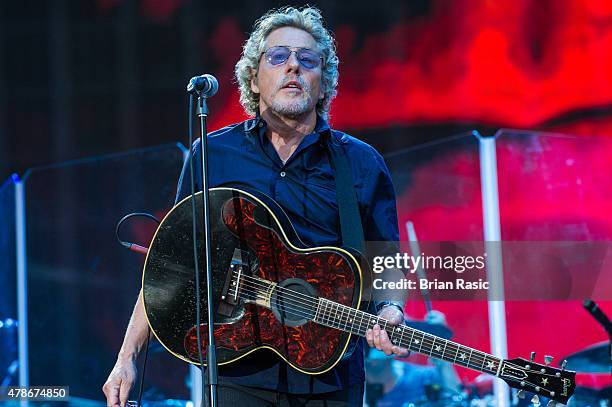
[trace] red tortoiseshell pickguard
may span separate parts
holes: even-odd
[[[269,281],[280,282],[289,278],[298,278],[307,281],[316,291],[316,295],[348,306],[352,305],[355,283],[355,276],[349,262],[339,251],[321,250],[306,252],[291,251],[276,232],[260,225],[254,219],[253,212],[257,204],[243,198],[234,198],[225,202],[222,212],[223,221],[229,230],[245,242],[254,252],[259,260],[259,268],[253,275]],[[215,325],[215,336],[218,348],[232,350],[238,354],[265,345],[273,348],[291,363],[302,369],[315,370],[329,364],[332,357],[339,358],[338,349],[346,345],[346,336],[341,331],[310,322],[297,327],[286,326],[280,323],[270,309],[250,303],[245,305],[245,315],[235,323]],[[194,326],[185,338],[185,346],[188,354],[195,358],[197,354],[197,331]],[[200,329],[202,341],[202,351],[205,355],[207,327],[204,323]]]

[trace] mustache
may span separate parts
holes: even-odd
[[[303,91],[310,91],[310,87],[306,81],[301,77],[299,76],[295,76],[297,77],[286,77],[279,81],[279,84],[277,88],[279,90],[286,86],[289,82],[298,82]]]

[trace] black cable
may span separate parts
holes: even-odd
[[[136,217],[144,217],[153,220],[158,224],[162,223],[156,217],[150,214],[141,212],[135,212],[125,216],[117,223],[115,231],[116,237],[119,243],[130,250],[134,243],[122,240],[119,236],[120,229],[124,222],[131,218]],[[151,331],[149,326],[147,326],[147,338],[145,348],[145,352],[143,364],[141,372],[138,396],[137,406],[141,406],[142,397],[144,386],[144,381],[148,355],[150,339],[151,335]]]
[[[145,217],[155,221],[158,225],[161,222],[154,216],[150,214],[141,212],[135,212],[124,216],[121,220],[117,223],[115,231],[116,237],[119,243],[123,246],[129,249],[135,244],[133,243],[122,240],[119,236],[120,229],[123,223],[127,220],[133,217]]]
[[[197,229],[196,225],[197,215],[195,205],[195,186],[194,179],[195,177],[193,165],[193,152],[191,152],[191,146],[193,146],[193,103],[195,95],[190,93],[189,98],[189,143],[191,155],[189,158],[190,166],[190,179],[191,195],[192,217],[192,234],[195,275],[196,307],[196,332],[200,369],[202,373],[201,390],[201,404],[202,406],[206,389],[203,371],[204,366],[201,345],[201,334],[200,330],[201,320],[201,304],[200,291],[199,266],[197,246]]]

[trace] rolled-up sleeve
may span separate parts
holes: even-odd
[[[368,173],[362,190],[363,200],[365,208],[365,215],[363,224],[365,241],[380,241],[399,242],[399,236],[398,221],[395,190],[392,182],[390,173],[386,165],[382,156],[373,149],[371,160],[373,164],[370,168]]]
[[[396,196],[390,173],[381,155],[372,148],[372,154],[370,159],[371,165],[362,190],[362,197],[365,208],[365,215],[363,219],[363,225],[367,251],[369,256],[393,256],[399,252],[399,234]],[[394,290],[373,290],[373,298],[374,311],[384,304],[391,303],[402,309],[407,293]],[[398,270],[388,270],[377,276],[387,281],[397,280],[405,276]]]

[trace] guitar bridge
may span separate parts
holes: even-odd
[[[239,287],[240,289],[242,279],[249,270],[248,264],[244,263],[243,259],[248,258],[248,253],[237,248],[236,247],[226,274],[225,282],[222,290],[221,297],[217,310],[217,314],[227,317],[232,317],[235,307],[239,301]]]

